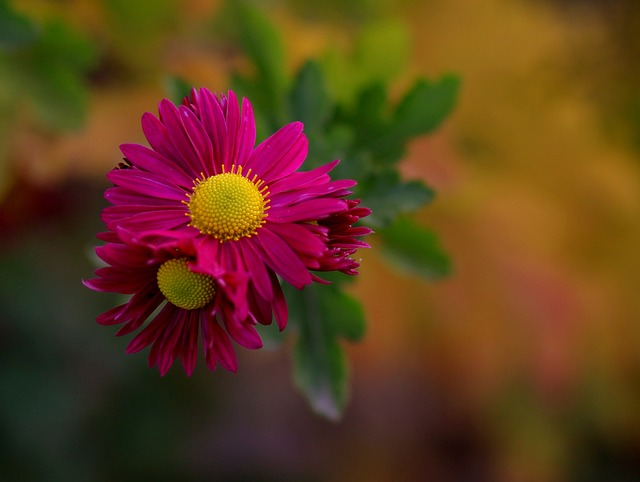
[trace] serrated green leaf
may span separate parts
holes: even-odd
[[[414,221],[404,218],[399,218],[391,225],[376,231],[377,237],[382,240],[382,251],[396,267],[404,271],[421,276],[426,279],[433,280],[447,276],[451,269],[450,259],[441,247],[437,236],[430,230],[418,225]]]
[[[357,94],[357,98],[354,109],[352,120],[357,133],[357,137],[356,141],[363,150],[369,149],[369,141],[378,137],[385,129],[388,121],[383,117],[387,101],[387,87],[381,82],[376,81],[368,85]]]
[[[25,16],[13,10],[8,1],[2,0],[0,3],[0,50],[11,51],[28,46],[37,39],[38,33],[34,24]]]
[[[444,76],[438,81],[433,83],[423,79],[418,80],[397,106],[390,122],[379,136],[370,140],[370,149],[378,154],[383,160],[397,160],[406,142],[413,137],[430,133],[442,123],[454,108],[459,88],[459,79],[454,76]]]
[[[392,223],[398,215],[415,211],[432,201],[435,195],[434,191],[427,186],[420,180],[402,181],[397,171],[393,170],[385,170],[373,176],[361,185],[361,189],[357,194],[363,198],[363,204],[371,209],[372,213],[367,219],[367,223],[377,227],[383,227]]]
[[[303,122],[307,131],[311,133],[316,132],[324,123],[327,119],[332,109],[332,103],[327,91],[324,81],[322,70],[317,62],[310,60],[305,63],[298,73],[296,77],[290,93],[291,114],[292,118]]]
[[[357,34],[353,52],[345,54],[344,49],[332,48],[325,52],[322,62],[333,98],[338,99],[345,105],[351,105],[359,91],[365,86],[375,82],[386,84],[405,68],[408,58],[410,42],[406,27],[399,21],[392,19],[373,24],[366,24]]]
[[[435,129],[448,116],[455,106],[459,88],[459,79],[455,76],[443,76],[439,81],[432,83],[424,79],[418,80],[410,91],[406,94],[396,110],[394,117],[395,128],[401,128],[407,137],[412,137],[429,133]]]

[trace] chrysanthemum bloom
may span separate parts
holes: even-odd
[[[104,197],[113,204],[104,210],[103,219],[111,232],[120,229],[136,233],[149,233],[169,237],[186,235],[198,239],[193,269],[214,276],[213,267],[220,266],[227,272],[249,273],[247,297],[266,314],[279,293],[278,276],[298,289],[320,279],[312,271],[339,270],[353,276],[357,264],[351,257],[356,248],[368,246],[355,238],[371,232],[367,228],[351,226],[370,212],[365,208],[355,208],[359,201],[346,199],[355,180],[332,181],[328,175],[338,160],[307,172],[298,172],[307,154],[307,140],[300,122],[290,123],[255,147],[256,131],[252,107],[248,100],[243,100],[241,110],[234,92],[218,97],[205,88],[196,90],[178,108],[166,99],[159,103],[159,118],[147,112],[142,118],[142,128],[151,148],[136,144],[121,145],[126,164],[108,174],[115,186],[107,190]]]
[[[200,332],[206,365],[212,371],[218,363],[229,371],[237,371],[237,358],[230,339],[247,348],[253,349],[262,347],[262,341],[254,326],[258,322],[269,324],[273,315],[281,327],[286,320],[286,304],[278,285],[274,284],[274,302],[269,307],[259,306],[247,295],[248,276],[227,272],[215,265],[206,271],[215,275],[197,272],[196,251],[191,238],[171,240],[137,239],[129,232],[120,230],[117,234],[112,231],[99,236],[106,244],[96,248],[96,254],[108,265],[96,271],[97,278],[84,282],[90,289],[132,295],[129,301],[98,316],[97,322],[104,325],[123,324],[116,335],[124,335],[144,327],[130,342],[126,349],[127,353],[135,353],[152,344],[148,359],[150,367],[157,365],[161,374],[165,374],[176,359],[180,358],[185,372],[191,376],[196,364]]]

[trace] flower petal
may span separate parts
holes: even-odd
[[[215,370],[218,361],[226,369],[232,372],[236,372],[238,363],[236,354],[228,335],[218,323],[214,316],[207,316],[202,319],[203,342],[205,361],[208,369],[212,371]]]
[[[301,122],[294,122],[282,128],[258,145],[247,163],[246,167],[252,169],[260,178],[269,184],[297,170],[303,163],[307,153],[308,141],[302,132],[303,126]]]
[[[107,177],[110,181],[119,186],[130,190],[139,193],[154,197],[158,197],[169,200],[183,201],[187,199],[186,191],[173,185],[167,184],[167,179],[160,175],[144,171],[129,169],[124,169],[120,170],[113,170],[108,173]]]
[[[297,204],[292,206],[276,206],[268,211],[267,221],[278,223],[287,223],[308,221],[309,222],[318,220],[346,209],[347,203],[342,199],[324,198],[322,199],[315,199]]]
[[[143,349],[155,341],[170,322],[176,308],[168,302],[153,320],[139,333],[130,341],[125,350],[127,354],[135,353]]]
[[[306,285],[311,283],[311,277],[305,266],[300,259],[290,247],[279,237],[269,230],[267,226],[263,226],[256,237],[258,241],[263,261],[275,271],[279,275],[296,288],[300,289]]]
[[[242,259],[247,270],[251,275],[251,282],[261,296],[266,300],[271,300],[273,296],[273,291],[271,287],[271,282],[268,273],[268,269],[258,253],[255,250],[253,238],[241,238],[238,242],[242,255]]]
[[[193,178],[183,169],[181,165],[153,150],[138,144],[121,144],[120,149],[124,156],[135,166],[143,170],[173,178],[178,185],[189,188],[193,183]]]
[[[288,306],[281,287],[275,274],[271,271],[270,276],[272,280],[272,284],[274,293],[273,304],[273,308],[275,319],[280,331],[284,330],[288,322]]]

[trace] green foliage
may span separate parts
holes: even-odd
[[[349,105],[361,91],[373,82],[387,84],[405,69],[409,56],[409,40],[405,25],[392,19],[371,24],[364,25],[355,39],[353,50],[347,54],[337,48],[331,49],[326,53],[322,61],[324,69],[327,75],[327,83],[334,97],[344,104]]]
[[[86,82],[86,73],[94,65],[95,53],[92,45],[60,21],[53,20],[41,25],[37,25],[25,16],[11,10],[3,1],[0,5],[0,67],[2,71],[3,110],[11,110],[23,102],[28,102],[37,123],[50,130],[61,130],[78,128],[84,123],[88,93]]]
[[[416,137],[430,133],[444,121],[454,107],[459,87],[458,78],[448,75],[434,81],[419,78],[396,104],[389,101],[389,81],[404,68],[408,54],[408,40],[405,29],[399,24],[390,21],[365,28],[356,40],[354,50],[347,56],[335,50],[329,52],[322,62],[309,60],[298,70],[290,85],[286,80],[282,42],[275,28],[263,14],[245,2],[230,2],[239,34],[238,39],[256,70],[248,74],[236,73],[233,79],[233,90],[251,98],[264,136],[293,120],[303,121],[310,145],[305,167],[312,168],[335,159],[342,159],[332,174],[337,178],[352,178],[359,182],[353,193],[374,211],[364,222],[377,229],[376,243],[395,266],[427,279],[437,279],[450,273],[450,260],[440,246],[436,235],[407,217],[432,201],[435,192],[419,180],[402,180],[397,165],[405,153],[407,142]],[[348,399],[348,366],[340,340],[357,341],[363,336],[365,329],[363,312],[359,302],[344,292],[344,277],[337,276],[332,285],[311,285],[300,292],[289,287],[286,291],[292,323],[298,332],[293,361],[294,380],[315,411],[332,420],[340,418]]]
[[[298,337],[294,352],[294,379],[296,384],[307,397],[313,409],[320,414],[332,420],[339,420],[348,400],[348,369],[345,355],[339,342],[340,337],[353,341],[361,339],[365,331],[364,314],[360,303],[335,285],[312,285],[300,291],[287,287],[286,292],[290,312],[291,322],[298,330]]]
[[[386,255],[393,261],[394,265],[410,273],[418,275],[426,279],[437,279],[449,275],[451,268],[451,264],[449,258],[440,246],[437,236],[432,231],[417,224],[409,218],[400,217],[396,219],[394,223],[376,232],[382,240],[382,248]]]

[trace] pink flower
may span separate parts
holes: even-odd
[[[370,232],[368,228],[351,226],[370,211],[365,208],[354,208],[358,201],[345,199],[356,182],[352,180],[330,180],[329,173],[338,160],[307,172],[298,171],[306,157],[308,144],[299,121],[289,124],[255,147],[256,130],[251,103],[244,98],[240,109],[234,92],[218,97],[203,88],[195,91],[178,108],[166,99],[159,103],[159,119],[147,112],[142,119],[142,127],[151,148],[135,144],[125,144],[120,147],[128,164],[109,173],[108,178],[116,185],[106,191],[105,196],[113,205],[104,209],[103,218],[109,230],[123,229],[137,233],[151,233],[168,237],[187,235],[197,239],[197,271],[213,275],[211,266],[223,266],[226,271],[249,274],[249,292],[259,303],[271,304],[278,289],[278,276],[298,289],[318,279],[311,271],[339,270],[352,276],[358,264],[351,257],[357,248],[369,246],[355,239]]]
[[[247,297],[248,276],[223,271],[219,266],[214,266],[205,273],[197,272],[197,253],[191,238],[182,238],[170,241],[150,238],[145,240],[137,239],[128,232],[121,230],[117,233],[103,233],[100,237],[106,244],[96,248],[96,254],[108,265],[96,271],[97,278],[83,282],[86,286],[97,291],[110,292],[132,295],[129,301],[100,315],[97,320],[102,325],[124,324],[116,334],[123,335],[142,329],[129,343],[126,349],[127,353],[135,353],[151,345],[148,361],[150,367],[157,365],[161,374],[165,374],[176,359],[180,358],[185,372],[190,376],[195,368],[198,349],[198,339],[201,332],[206,366],[213,371],[218,364],[231,371],[237,371],[237,358],[230,339],[249,349],[261,348],[262,342],[255,328],[257,322],[268,324],[272,322],[272,311],[279,326],[284,327],[287,315],[287,307],[278,284],[273,284],[275,290],[272,305],[266,306]]]
[[[151,147],[128,143],[121,146],[125,161],[106,176],[115,184],[104,193],[110,204],[101,215],[109,231],[100,237],[107,243],[96,251],[108,266],[97,270],[97,278],[84,283],[92,289],[133,295],[128,302],[101,315],[97,322],[108,325],[124,323],[118,335],[138,330],[150,316],[152,320],[130,341],[127,352],[137,352],[150,344],[149,365],[157,365],[163,375],[179,356],[186,372],[191,375],[195,365],[198,335],[201,331],[207,367],[213,370],[217,363],[234,372],[238,365],[230,339],[250,349],[263,345],[254,325],[271,323],[274,317],[281,331],[287,324],[287,308],[279,278],[300,289],[314,281],[323,282],[314,272],[338,271],[355,276],[358,264],[352,257],[358,248],[369,246],[358,238],[370,233],[371,229],[353,224],[370,213],[367,208],[357,207],[360,201],[347,199],[356,181],[331,179],[329,175],[338,160],[306,172],[298,171],[307,156],[307,140],[301,122],[290,123],[255,147],[256,129],[251,103],[244,98],[241,110],[234,92],[219,97],[204,89],[195,90],[179,107],[165,99],[159,103],[159,118],[147,112],[142,118],[142,128]]]

